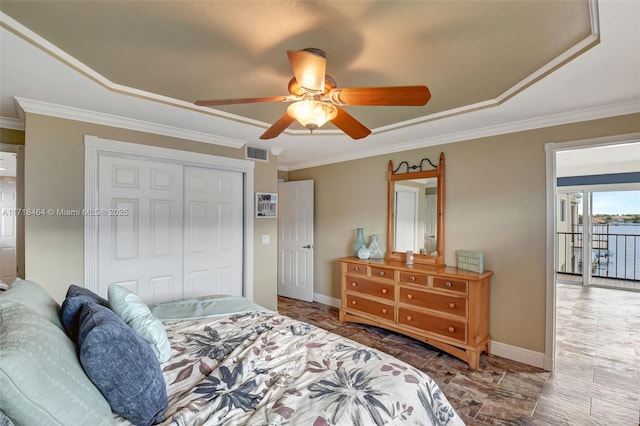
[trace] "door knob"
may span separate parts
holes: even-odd
[[[313,247],[309,244],[302,247],[303,248],[310,249]]]

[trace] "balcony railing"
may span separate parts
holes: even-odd
[[[605,233],[593,233],[592,238],[592,257],[588,262],[593,277],[612,278],[626,280],[640,280],[640,235],[603,232]],[[583,236],[581,232],[557,232],[557,272],[561,273],[582,275],[584,265]]]

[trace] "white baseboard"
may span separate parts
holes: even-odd
[[[341,304],[341,300],[339,298],[335,298],[324,295],[318,293],[314,293],[313,300],[316,302],[331,306],[336,308],[340,308]]]
[[[494,341],[491,341],[491,354],[529,365],[541,368],[545,368],[545,354],[543,353],[509,345],[507,344]]]

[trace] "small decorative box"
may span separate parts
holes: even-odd
[[[457,268],[467,270],[474,272],[483,273],[483,256],[482,252],[465,250],[456,250],[457,260]]]

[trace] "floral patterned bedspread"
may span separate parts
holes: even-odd
[[[462,421],[433,380],[415,368],[388,355],[329,332],[270,311],[257,311],[215,318],[165,322],[172,347],[172,359],[162,366],[169,393],[169,404],[163,424],[170,425],[363,425],[463,425]]]

